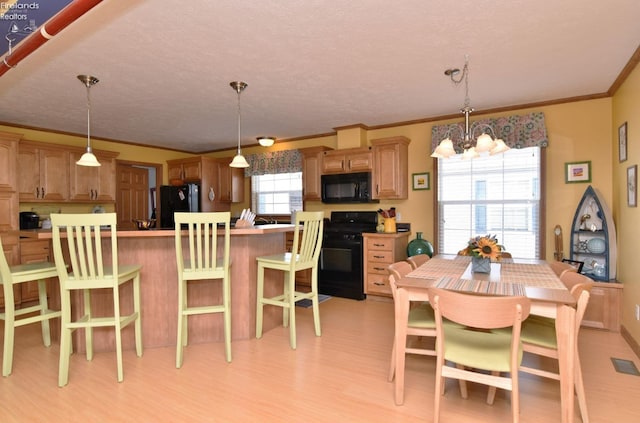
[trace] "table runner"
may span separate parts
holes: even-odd
[[[544,263],[537,264],[525,263],[515,263],[511,260],[505,260],[500,263],[499,281],[487,280],[487,274],[480,274],[478,279],[470,279],[468,275],[474,275],[467,270],[470,265],[470,257],[461,256],[450,259],[435,257],[410,272],[407,276],[420,279],[431,279],[437,281],[434,286],[455,290],[462,291],[500,295],[525,295],[525,286],[555,289],[566,289],[550,267]]]
[[[439,279],[435,285],[436,287],[451,290],[477,293],[493,295],[512,296],[525,296],[526,292],[525,288],[522,284],[504,283],[476,280],[460,279],[446,276]]]

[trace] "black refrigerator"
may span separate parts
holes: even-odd
[[[160,223],[160,228],[169,228],[171,229],[175,227],[174,216],[174,212],[197,212],[201,211],[200,206],[200,188],[199,184],[184,184],[186,185],[176,186],[164,185],[160,187],[160,206],[161,210]]]

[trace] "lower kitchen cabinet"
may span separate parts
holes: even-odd
[[[363,258],[364,274],[365,294],[370,295],[385,296],[392,297],[392,293],[388,278],[388,266],[393,263],[407,259],[406,249],[410,232],[401,232],[392,234],[374,233],[363,233],[364,243]]]
[[[39,240],[25,239],[20,241],[20,263],[23,264],[47,261],[51,261],[50,240]],[[39,294],[37,281],[31,281],[19,285],[21,288],[20,299],[21,303],[38,300]]]

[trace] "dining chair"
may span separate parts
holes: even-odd
[[[502,252],[501,253],[501,258],[512,258],[512,254],[509,252],[504,251]]]
[[[408,316],[406,333],[407,337],[429,337],[435,339],[436,335],[436,328],[434,311],[430,304],[424,302],[410,307]],[[436,356],[435,346],[431,348],[423,346],[422,349],[415,345],[411,347],[407,346],[407,338],[400,344],[405,348],[401,351],[396,351],[396,340],[394,335],[391,358],[388,375],[388,382],[393,381],[396,371],[404,373],[404,368],[396,369],[396,354],[413,354],[429,356]],[[397,281],[412,270],[411,265],[405,261],[400,261],[392,264],[388,266],[389,276],[389,284],[395,302],[397,298]],[[403,404],[403,398],[396,398],[396,404]]]
[[[435,312],[437,339],[436,349],[437,353],[434,412],[434,423],[439,421],[441,395],[443,391],[445,378],[452,378],[461,381],[471,381],[511,391],[512,421],[519,422],[519,395],[518,370],[522,357],[522,349],[520,339],[521,323],[528,317],[530,310],[530,300],[521,296],[494,296],[472,295],[436,288],[429,288],[429,297]],[[491,332],[491,329],[511,328],[510,336],[500,333]],[[460,327],[442,324],[445,318],[464,326]],[[466,384],[460,384],[462,398],[467,398]],[[446,366],[445,362],[455,363],[455,367]],[[488,398],[489,405],[493,400],[493,396]],[[475,370],[489,371],[489,374]],[[503,377],[501,373],[509,373]]]
[[[321,331],[318,296],[318,263],[322,242],[324,212],[296,212],[295,217],[295,227],[292,248],[291,252],[285,252],[267,256],[261,256],[256,258],[258,266],[257,273],[257,301],[256,324],[256,338],[262,338],[264,305],[271,305],[283,308],[283,327],[289,327],[291,348],[296,350],[296,333],[295,302],[304,299],[311,299],[314,322],[315,336],[321,336]],[[264,277],[265,269],[273,269],[283,271],[284,275],[284,285],[281,294],[270,297],[264,297]],[[311,283],[309,292],[295,291],[295,272],[303,269],[311,269]]]
[[[227,363],[232,361],[231,344],[230,272],[231,265],[230,258],[230,212],[214,212],[202,213],[174,212],[175,228],[175,244],[178,279],[178,313],[176,359],[176,368],[180,368],[183,364],[184,348],[188,343],[188,317],[195,315],[223,313],[225,355]],[[188,306],[188,286],[190,281],[220,280],[221,284],[220,295],[221,300],[215,304],[199,305]],[[218,237],[218,228],[221,224],[224,234]],[[187,231],[187,237],[182,236],[183,229]]]
[[[590,296],[590,291],[594,282],[587,276],[573,272],[567,272],[560,278],[570,290],[576,301],[575,332],[576,336],[575,343],[576,347],[574,359],[575,379],[574,384],[583,423],[588,423],[588,415],[577,342],[577,338],[582,321]],[[547,357],[558,360],[558,350],[555,321],[554,319],[536,316],[527,320],[522,324],[521,335],[524,353]],[[556,380],[560,380],[560,373],[524,365],[520,365],[520,371],[531,374]]]
[[[86,354],[87,361],[93,359],[93,327],[114,327],[118,382],[123,382],[122,347],[122,330],[130,324],[134,324],[135,347],[137,356],[141,357],[143,353],[142,337],[140,286],[140,276],[141,266],[136,264],[124,265],[119,264],[118,255],[115,212],[102,214],[51,214],[53,246],[57,275],[60,282],[61,312],[61,335],[58,385],[62,387],[68,383],[70,356],[72,352],[71,334],[77,329],[84,329]],[[108,289],[112,291],[113,316],[94,316],[92,312],[92,291]],[[127,282],[131,282],[133,299],[131,309],[127,314],[122,314],[119,288]],[[79,299],[72,303],[72,297]]]
[[[61,312],[49,309],[46,288],[46,279],[58,277],[55,264],[51,262],[40,262],[9,266],[3,250],[0,238],[0,283],[3,287],[4,297],[4,312],[0,312],[0,320],[4,320],[4,337],[3,354],[2,375],[6,377],[12,373],[15,328],[34,323],[41,322],[43,344],[48,348],[51,344],[50,325],[48,320],[62,316]],[[18,309],[15,308],[14,287],[30,281],[37,281],[39,298],[37,304]]]
[[[425,254],[419,254],[417,255],[411,256],[406,259],[407,263],[408,261],[412,268],[413,269],[415,269],[426,262],[430,259],[429,255]]]
[[[558,261],[554,260],[548,262],[551,269],[555,272],[558,277],[561,277],[564,273],[569,272],[577,272],[577,268],[566,262]]]

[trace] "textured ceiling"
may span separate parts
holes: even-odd
[[[241,96],[243,145],[255,144],[255,136],[270,135],[285,139],[333,132],[333,128],[357,124],[374,126],[454,114],[464,103],[464,86],[454,86],[442,72],[449,67],[463,67],[465,55],[470,55],[470,101],[476,111],[606,93],[640,45],[640,0],[513,0],[509,1],[359,0],[340,2],[325,0],[193,0],[181,2],[173,0],[105,0],[0,78],[0,122],[86,135],[86,91],[75,75],[94,74],[101,82],[91,89],[92,113],[91,136],[200,153],[232,147],[237,143],[237,95],[228,82],[241,79],[249,84]]]

